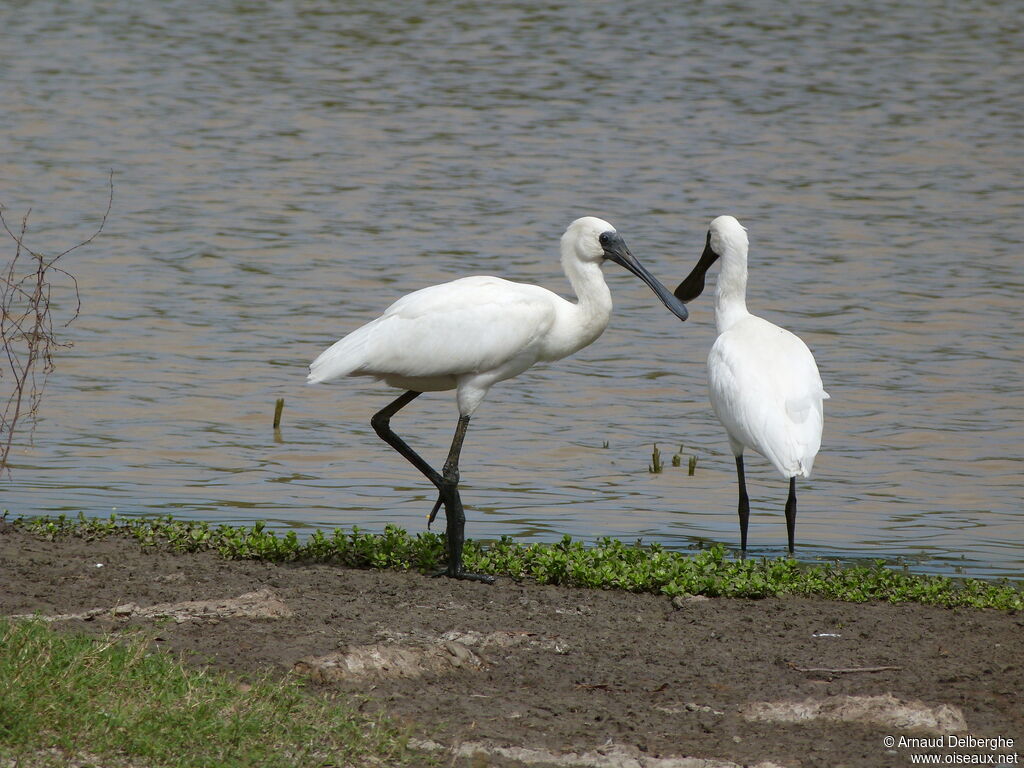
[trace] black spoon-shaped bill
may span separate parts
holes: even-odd
[[[705,247],[698,262],[690,273],[677,287],[674,292],[674,296],[682,302],[687,303],[700,296],[704,289],[706,272],[720,256],[711,247],[711,234],[709,230],[707,237]]]
[[[638,277],[649,286],[667,308],[682,321],[688,320],[688,311],[684,305],[633,256],[622,237],[616,232],[605,232],[600,237],[600,241],[603,248],[605,257],[620,265]]]

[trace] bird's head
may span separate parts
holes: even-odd
[[[677,287],[674,292],[675,297],[686,303],[698,297],[704,291],[706,271],[719,259],[725,257],[740,260],[745,275],[748,240],[746,229],[731,215],[722,215],[715,218],[711,223],[708,230],[704,249],[696,265],[690,273]]]
[[[612,225],[608,222],[597,217],[587,216],[575,220],[569,225],[562,238],[563,252],[569,251],[580,261],[586,263],[602,263],[608,256],[605,249],[605,243],[613,244],[617,239],[625,249],[625,244]]]
[[[573,254],[578,261],[585,263],[602,263],[606,260],[610,260],[627,269],[646,283],[656,294],[670,311],[682,320],[686,320],[688,316],[687,310],[633,255],[622,237],[609,222],[590,216],[580,218],[571,223],[562,238],[562,254]]]
[[[749,245],[746,228],[741,225],[735,217],[728,215],[722,215],[715,218],[710,224],[709,229],[710,244],[712,248],[721,258],[728,252],[746,253]]]

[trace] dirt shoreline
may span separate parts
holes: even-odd
[[[824,766],[909,766],[912,753],[991,754],[989,749],[900,747],[898,739],[961,735],[1015,740],[1008,753],[1024,753],[1024,614],[792,598],[759,600],[688,599],[542,586],[502,578],[494,587],[389,571],[361,571],[320,564],[274,564],[224,560],[214,555],[146,551],[128,538],[44,540],[0,522],[0,615],[64,615],[57,625],[98,634],[132,625],[151,628],[158,646],[187,654],[189,660],[246,675],[264,669],[301,671],[326,686],[363,695],[413,729],[423,746],[459,754],[453,764],[468,766],[565,765],[652,768],[708,768],[733,765]],[[890,750],[882,741],[890,734],[898,743]]]

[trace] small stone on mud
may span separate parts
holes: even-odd
[[[704,595],[679,595],[672,598],[672,605],[677,609],[682,609],[686,607],[710,601],[710,598]]]

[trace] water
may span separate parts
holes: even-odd
[[[367,421],[395,393],[365,380],[308,389],[304,368],[320,350],[412,289],[466,274],[494,274],[569,291],[557,260],[557,240],[570,219],[590,213],[612,221],[647,267],[673,287],[699,256],[711,217],[732,212],[751,230],[751,309],[796,331],[815,352],[827,390],[826,433],[813,480],[799,483],[798,555],[805,559],[886,559],[922,572],[1019,578],[1024,570],[1024,402],[1021,397],[1024,126],[1018,85],[1023,22],[1012,4],[705,2],[475,3],[224,3],[37,0],[0,9],[0,198],[14,221],[32,206],[30,244],[52,254],[91,233],[105,208],[107,170],[114,170],[115,206],[102,237],[63,262],[79,281],[83,312],[63,335],[75,345],[58,356],[32,446],[17,450],[2,502],[11,513],[165,514],[236,524],[264,519],[281,528],[399,525],[421,531],[434,497],[417,473],[375,437]],[[712,300],[704,296],[683,326],[633,277],[611,264],[605,269],[617,305],[611,327],[593,347],[496,387],[472,423],[462,462],[470,537],[552,541],[565,533],[587,540],[606,535],[686,549],[707,541],[738,542],[733,459],[706,399],[704,361],[713,337]],[[753,554],[783,554],[785,483],[758,457],[747,457]],[[452,395],[427,394],[395,419],[395,427],[439,465],[457,417]],[[654,442],[667,462],[682,444],[682,467],[647,472]],[[279,440],[269,426],[276,397],[287,399]],[[68,310],[69,286],[58,281],[54,291]]]

